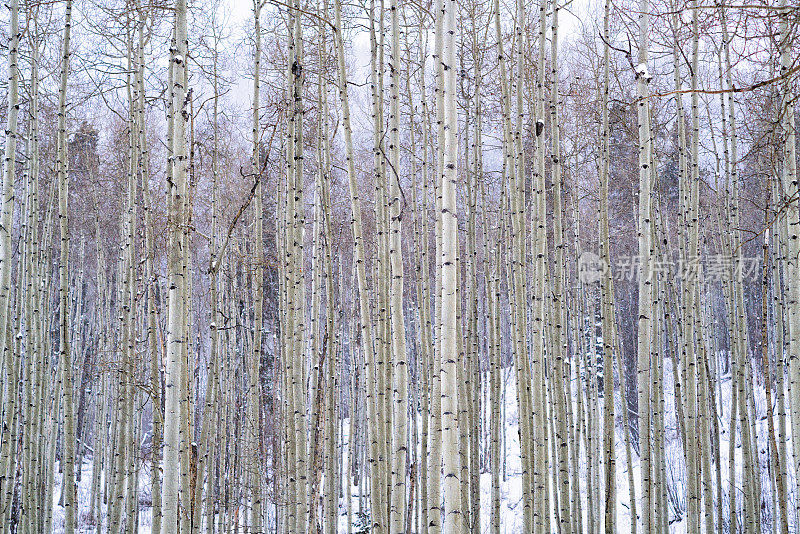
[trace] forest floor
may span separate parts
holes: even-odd
[[[501,534],[523,533],[521,468],[519,450],[518,419],[515,386],[512,373],[505,369],[503,375],[505,395],[504,402],[505,429],[504,438],[505,461],[501,475]],[[664,373],[665,409],[667,501],[670,533],[679,534],[686,532],[685,517],[685,469],[675,414],[671,361],[666,359]],[[764,525],[772,525],[773,493],[768,472],[769,457],[767,451],[768,420],[763,386],[759,384],[755,389],[754,405],[757,424],[759,457],[762,489],[762,520]],[[615,398],[618,423],[616,437],[617,532],[630,532],[631,518],[628,477],[623,430],[621,422],[621,399],[618,393]],[[731,399],[730,374],[723,375],[717,391],[718,421],[721,437],[719,449],[723,486],[723,516],[726,522],[728,515],[730,409]],[[89,515],[92,468],[91,456],[84,459],[78,490],[80,509],[78,531],[82,533],[94,532]],[[150,466],[146,464],[139,474],[140,484],[139,532],[150,534],[152,514],[149,499]],[[489,532],[491,492],[491,474],[485,471],[481,476],[481,532]],[[581,485],[583,525],[585,532],[588,518],[585,449],[583,445],[579,464]],[[56,472],[54,502],[54,524],[56,533],[63,532],[64,510],[58,503],[62,476]],[[742,503],[742,485],[741,435],[736,435],[736,460],[738,504]],[[638,453],[632,448],[632,459],[637,501],[641,496]],[[358,486],[351,486],[352,512],[356,525],[359,507]],[[787,483],[791,511],[794,503],[794,473],[790,471]],[[347,533],[346,506],[340,506],[339,533]],[[786,420],[786,448],[790,447],[790,427]],[[602,397],[597,413],[602,414]],[[345,441],[349,426],[345,420]],[[602,425],[602,417],[598,414],[599,424]],[[360,530],[355,526],[352,532],[356,533]],[[555,525],[555,516],[550,523]]]

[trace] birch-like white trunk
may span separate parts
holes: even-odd
[[[184,82],[187,56],[187,0],[176,0],[174,21],[175,43],[171,60],[172,78],[172,154],[169,190],[170,201],[168,222],[169,239],[168,262],[169,281],[165,386],[163,489],[163,505],[162,534],[173,534],[180,531],[179,512],[178,508],[181,476],[179,453],[181,446],[180,426],[182,385],[185,381],[185,370],[182,361],[186,341],[185,314],[186,281],[183,269],[183,254],[181,247],[186,229],[185,211],[188,156],[186,137],[186,129],[188,114]]]

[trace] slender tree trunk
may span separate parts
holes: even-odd
[[[405,325],[403,309],[404,285],[404,275],[402,249],[402,218],[400,184],[400,97],[400,26],[397,0],[390,0],[391,24],[390,89],[389,141],[389,209],[390,221],[389,250],[391,283],[390,288],[391,343],[394,407],[392,418],[393,428],[390,531],[395,534],[404,534],[408,528],[406,524],[406,480],[408,457],[408,372]]]
[[[609,125],[608,112],[610,85],[610,21],[611,1],[606,0],[604,11],[604,46],[603,83],[601,105],[602,152],[599,211],[600,259],[608,268],[603,271],[603,276],[600,282],[603,349],[603,416],[604,480],[605,487],[604,510],[604,534],[614,534],[616,522],[616,454],[615,437],[616,431],[614,385],[614,352],[616,345],[613,338],[614,328],[614,295],[612,286],[613,282],[611,271],[608,193],[610,157],[609,150]],[[618,369],[621,383],[625,380],[622,368]],[[623,411],[627,402],[623,397]]]
[[[440,185],[442,199],[441,220],[441,294],[439,306],[441,310],[441,402],[444,516],[443,529],[444,534],[461,534],[463,514],[461,510],[458,419],[458,397],[457,370],[462,363],[457,346],[457,316],[459,304],[456,291],[458,260],[456,189],[457,179],[457,129],[455,55],[455,1],[444,0],[442,10],[437,16],[442,18],[442,64],[444,75],[440,80],[444,106],[443,122],[444,136],[438,141],[443,144],[444,159]]]
[[[650,75],[648,71],[649,27],[649,0],[640,0],[639,9],[639,45],[637,75],[639,158],[639,191],[638,230],[640,266],[638,274],[638,338],[637,343],[638,415],[642,492],[641,511],[644,534],[650,534],[652,527],[652,480],[650,452],[650,368],[652,305],[651,254],[651,192],[650,151],[649,87]]]
[[[68,148],[66,132],[67,92],[67,84],[69,68],[72,0],[67,0],[62,48],[62,56],[58,111],[57,164],[59,207],[60,247],[59,276],[60,281],[59,298],[60,337],[59,348],[59,358],[62,362],[61,370],[63,374],[64,452],[63,486],[65,490],[65,534],[73,534],[78,513],[77,490],[75,483],[75,472],[76,438],[73,393],[73,370],[69,338],[71,327],[68,302],[69,282],[69,239],[68,216]]]
[[[10,521],[15,474],[12,470],[12,460],[15,456],[16,436],[11,431],[14,427],[13,420],[17,414],[16,405],[19,388],[16,370],[19,364],[19,356],[8,342],[13,325],[9,324],[13,315],[11,282],[12,260],[12,229],[14,205],[14,183],[16,179],[16,160],[17,122],[19,107],[19,66],[18,62],[20,30],[19,25],[19,0],[12,0],[8,6],[10,13],[8,64],[8,110],[6,126],[6,139],[4,153],[2,195],[0,199],[0,259],[0,361],[3,365],[1,376],[4,384],[2,434],[0,477],[0,524],[9,525]]]
[[[174,25],[175,45],[171,60],[173,83],[172,90],[172,154],[169,190],[170,201],[169,212],[169,248],[168,252],[169,294],[167,318],[167,350],[166,354],[164,434],[164,476],[162,534],[180,532],[179,500],[181,469],[179,460],[181,415],[181,384],[185,382],[185,370],[182,363],[184,348],[187,342],[184,317],[186,313],[185,303],[187,282],[184,272],[181,246],[186,232],[187,155],[186,126],[188,113],[186,88],[184,84],[187,55],[187,0],[176,0]]]

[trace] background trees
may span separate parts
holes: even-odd
[[[0,220],[0,340],[3,424],[0,436],[0,522],[4,531],[303,532],[539,532],[796,531],[798,524],[798,325],[796,117],[798,8],[787,2],[735,5],[666,1],[566,4],[556,1],[318,2],[219,2],[13,2],[6,11],[6,123]]]

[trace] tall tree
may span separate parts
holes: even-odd
[[[182,447],[180,440],[182,384],[186,382],[186,367],[182,361],[187,338],[185,317],[187,313],[187,282],[183,266],[184,258],[182,245],[186,243],[185,236],[188,232],[186,215],[188,160],[188,150],[186,136],[188,113],[187,91],[185,85],[188,49],[187,22],[187,0],[176,0],[174,14],[174,47],[171,60],[172,139],[170,169],[168,176],[169,212],[168,224],[169,236],[168,264],[169,280],[165,387],[164,440],[164,476],[162,534],[169,534],[180,530],[179,498],[180,492],[189,490],[179,486],[181,470],[179,452]]]

